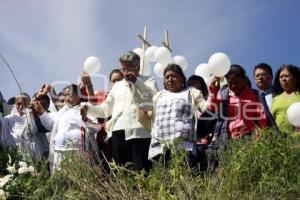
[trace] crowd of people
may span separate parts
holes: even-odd
[[[253,75],[257,89],[252,89],[250,80],[243,67],[239,65],[231,65],[230,69],[225,76],[226,84],[221,84],[221,77],[214,77],[211,84],[207,85],[202,77],[194,75],[187,79],[181,67],[175,64],[169,64],[164,71],[164,89],[159,92],[155,79],[151,77],[140,75],[140,57],[132,51],[128,51],[120,56],[120,69],[113,70],[109,76],[111,87],[109,91],[94,91],[93,84],[89,75],[83,71],[80,85],[71,84],[57,94],[51,85],[45,84],[31,99],[25,92],[5,102],[1,94],[0,140],[2,148],[17,148],[21,154],[27,152],[34,161],[45,161],[50,163],[52,172],[58,169],[62,161],[68,153],[74,153],[87,152],[92,159],[108,162],[113,161],[118,165],[129,166],[134,170],[150,170],[153,162],[162,158],[168,160],[172,159],[171,148],[184,150],[188,153],[192,166],[200,166],[201,171],[215,168],[218,164],[216,152],[225,148],[230,140],[235,140],[253,135],[259,129],[268,127],[273,134],[292,133],[299,133],[300,127],[296,127],[289,123],[287,116],[287,108],[295,102],[300,102],[300,69],[293,65],[282,65],[276,73],[273,83],[273,70],[267,63],[260,63],[253,68]]]

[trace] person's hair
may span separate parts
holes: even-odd
[[[262,69],[266,70],[273,78],[273,72],[271,66],[265,63],[260,63],[258,64],[254,67],[253,74],[255,74],[255,71],[258,69]]]
[[[248,87],[252,88],[252,85],[250,79],[249,80],[248,76],[246,76],[246,82],[248,86]]]
[[[208,91],[207,86],[204,80],[201,76],[193,75],[189,77],[187,81],[187,86],[192,86],[192,81],[196,81],[200,83],[201,87],[201,91],[205,99],[207,99],[208,95]]]
[[[229,70],[225,76],[225,78],[229,78],[229,76],[234,75],[236,75],[244,79],[245,79],[247,78],[246,73],[246,72],[243,68],[242,66],[236,64],[232,64],[234,65],[231,65]]]
[[[16,101],[16,97],[12,97],[8,99],[7,104],[10,105],[14,105]]]
[[[60,97],[60,96],[64,96],[64,93],[62,89],[61,93],[60,91],[57,96]]]
[[[114,69],[110,72],[109,79],[111,82],[112,75],[116,73],[119,73],[123,78],[123,73],[118,69]]]
[[[15,103],[19,100],[17,99],[21,99],[20,98],[24,100],[26,105],[28,105],[30,101],[30,97],[27,93],[23,92],[21,94],[16,96],[15,99]]]
[[[63,89],[64,92],[66,89],[69,89],[72,95],[75,94],[76,94],[78,97],[80,93],[80,89],[78,85],[74,84],[71,84],[69,85],[64,88]]]
[[[232,75],[234,75],[241,78],[245,80],[247,84],[247,86],[251,88],[251,82],[247,75],[246,76],[246,71],[244,69],[241,65],[234,64],[230,66],[230,69],[225,76],[226,80],[227,79]]]
[[[172,71],[178,74],[182,77],[183,82],[182,85],[183,83],[183,88],[187,87],[186,86],[186,78],[182,69],[179,65],[175,64],[168,64],[164,71],[163,75],[165,76],[165,75],[168,71]],[[164,88],[167,89],[165,83],[164,84]]]
[[[273,95],[275,96],[281,94],[283,91],[283,89],[280,83],[280,74],[284,69],[288,70],[295,79],[296,81],[295,90],[299,92],[300,92],[300,71],[298,67],[294,65],[290,64],[283,64],[277,71],[274,79],[273,90]]]
[[[121,64],[122,63],[129,62],[136,67],[140,67],[140,59],[139,55],[135,53],[132,51],[128,51],[124,53],[120,56],[119,60]]]

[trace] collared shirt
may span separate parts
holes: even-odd
[[[88,115],[94,117],[107,118],[111,116],[111,120],[106,125],[108,131],[110,132],[120,130],[125,130],[125,136],[126,140],[134,138],[147,138],[151,137],[149,131],[145,130],[139,121],[139,117],[138,113],[140,104],[146,102],[152,102],[152,97],[157,91],[157,86],[155,80],[152,78],[144,76],[139,76],[135,83],[128,82],[124,79],[114,84],[107,97],[105,101],[99,106],[95,106],[88,104]]]
[[[263,90],[260,91],[264,94],[266,102],[268,106],[269,110],[271,110],[273,96],[272,93],[272,88],[269,89],[265,91],[261,91]]]

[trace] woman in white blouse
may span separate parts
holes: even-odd
[[[64,159],[66,152],[79,152],[81,145],[81,128],[84,124],[81,117],[80,110],[80,106],[81,100],[79,96],[80,88],[76,85],[72,84],[63,90],[66,105],[62,108],[56,113],[48,113],[41,107],[36,107],[35,110],[39,115],[42,125],[50,131],[51,131],[50,142],[50,154],[54,154],[53,163],[53,170],[57,169],[62,160]]]

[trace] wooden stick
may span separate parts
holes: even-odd
[[[144,37],[139,34],[136,35],[140,38],[139,39],[143,40],[141,41],[144,42],[147,46],[148,47],[152,46],[151,45],[148,41],[143,38]]]
[[[172,52],[172,48],[171,50],[169,43],[169,37],[167,29],[166,31],[165,29],[164,40],[166,40],[162,42],[163,46],[166,46],[164,47],[168,48],[169,51]]]
[[[165,30],[165,42],[167,45],[168,47],[169,45],[169,37],[168,32],[169,31]]]
[[[147,28],[145,25],[144,30],[142,44],[143,53],[142,58],[139,59],[141,59],[140,62],[140,73],[142,76],[144,71],[144,67],[145,55],[146,45],[144,41],[146,41],[147,33]]]

